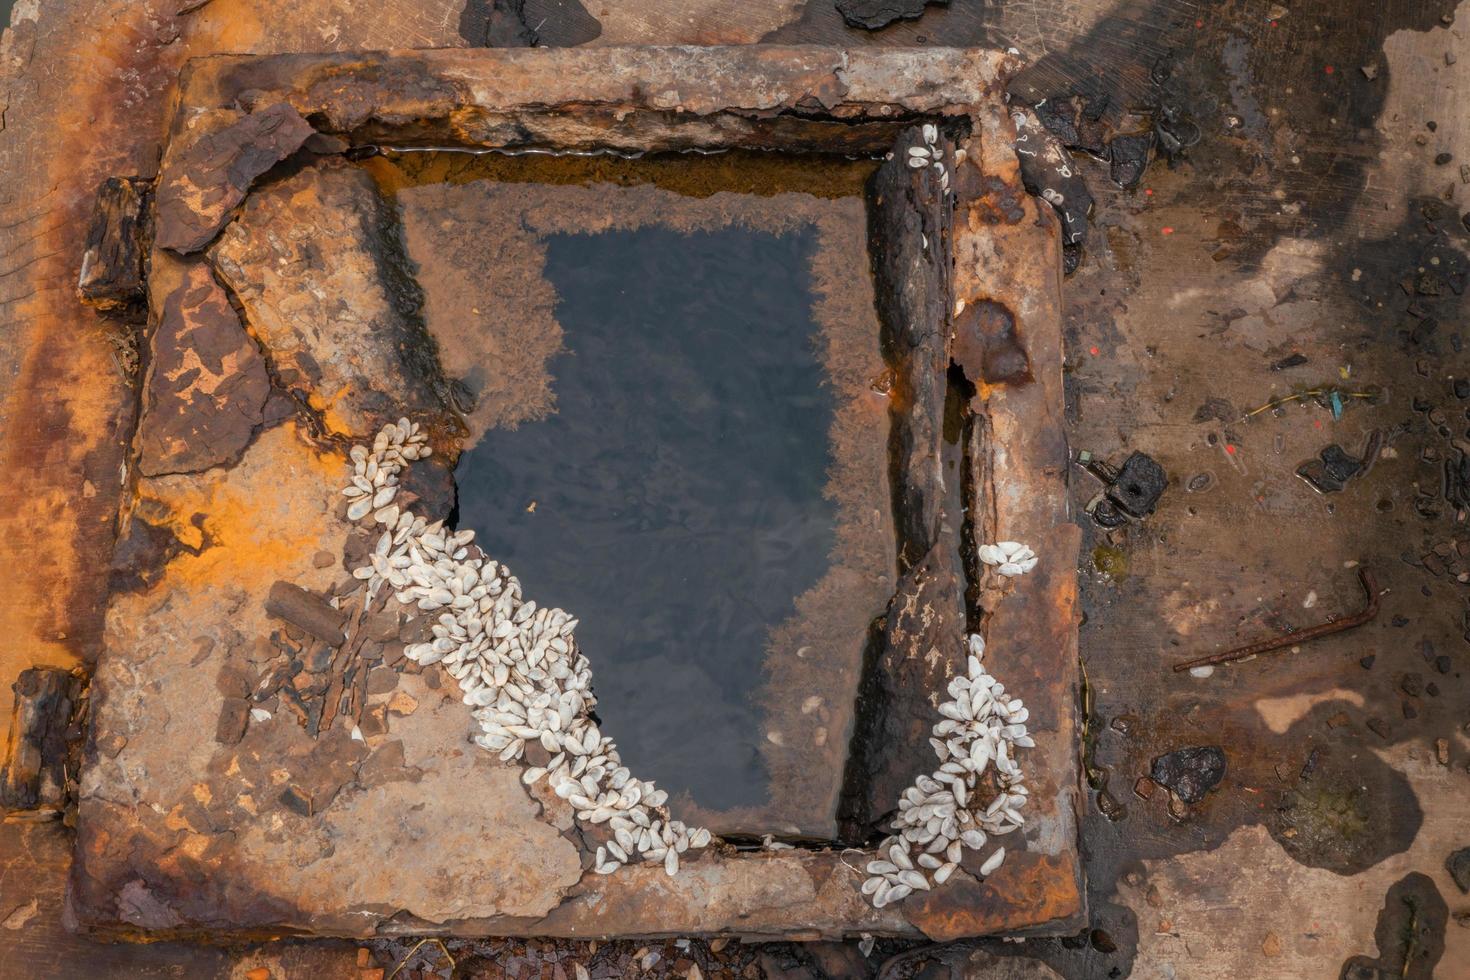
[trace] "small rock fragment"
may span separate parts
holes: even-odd
[[[1450,854],[1446,862],[1446,868],[1455,884],[1463,893],[1470,894],[1470,847],[1464,847]]]
[[[333,646],[339,646],[346,641],[343,629],[345,614],[331,607],[319,597],[290,582],[279,580],[272,585],[265,607],[268,613],[296,626],[315,637]]]
[[[237,698],[229,698],[223,703],[217,724],[215,736],[216,741],[221,744],[230,745],[238,743],[244,735],[250,715],[250,708],[248,700]]]
[[[1139,184],[1148,166],[1155,139],[1154,131],[1117,136],[1108,143],[1110,175],[1114,182],[1126,189],[1133,189]]]
[[[1192,804],[1198,802],[1223,779],[1226,772],[1226,756],[1219,746],[1187,747],[1153,759],[1150,775],[1154,781],[1170,789],[1184,802]]]
[[[948,4],[948,0],[837,0],[835,6],[847,24],[853,27],[869,30],[878,30],[900,19],[915,19],[921,16],[928,3]]]
[[[1108,489],[1108,495],[1124,511],[1137,519],[1152,513],[1167,484],[1167,476],[1162,467],[1151,457],[1144,453],[1135,451],[1125,461],[1112,485]]]
[[[312,815],[312,803],[309,797],[295,786],[290,786],[280,795],[280,801],[286,808],[303,817],[308,817]]]

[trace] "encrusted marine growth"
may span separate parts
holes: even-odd
[[[898,802],[899,813],[892,823],[895,834],[882,842],[877,859],[866,864],[869,877],[861,888],[877,909],[948,880],[960,863],[965,849],[981,850],[992,836],[1009,834],[1024,823],[1020,811],[1029,796],[1014,749],[1035,746],[1024,724],[1030,714],[1020,699],[1013,698],[983,667],[984,640],[973,633],[968,640],[967,673],[953,678],[948,685],[949,700],[938,706],[942,719],[934,727],[931,742],[941,766],[930,776],[920,776]],[[979,874],[988,875],[1003,863],[1006,849],[1000,846],[980,865]],[[994,797],[981,800],[981,779],[992,771]]]
[[[595,870],[605,874],[638,859],[661,861],[668,875],[676,874],[681,853],[710,844],[711,833],[671,818],[664,806],[668,793],[634,777],[621,762],[615,743],[601,732],[590,715],[596,703],[588,661],[577,648],[574,632],[578,622],[564,611],[523,600],[520,583],[503,564],[489,559],[473,544],[474,531],[448,532],[439,521],[431,524],[394,504],[400,471],[409,462],[431,453],[418,424],[402,419],[381,429],[371,448],[357,446],[350,451],[355,473],[343,493],[352,500],[347,516],[384,527],[369,562],[353,573],[367,582],[368,602],[386,584],[401,602],[433,615],[432,640],[407,647],[404,655],[422,665],[438,663],[456,680],[481,729],[472,740],[504,761],[522,760],[526,746],[538,742],[550,757],[544,766],[526,766],[522,779],[529,785],[547,777],[555,793],[570,802],[580,820],[611,827],[613,838],[597,850]]]
[[[590,715],[596,703],[589,664],[574,640],[577,621],[564,611],[523,600],[520,582],[501,563],[487,558],[473,542],[473,530],[447,531],[440,522],[430,523],[395,504],[402,468],[431,451],[418,424],[402,419],[381,429],[371,447],[352,448],[353,476],[342,492],[350,499],[348,517],[384,528],[367,563],[353,573],[366,582],[368,603],[386,585],[401,602],[434,616],[431,640],[406,647],[405,656],[422,665],[440,664],[456,680],[480,730],[472,740],[504,761],[523,760],[526,747],[537,742],[550,758],[544,765],[526,766],[522,779],[529,785],[548,778],[554,792],[573,806],[579,820],[609,826],[613,837],[597,850],[595,870],[606,875],[635,860],[661,861],[669,876],[677,873],[680,853],[710,844],[711,833],[671,818],[665,806],[668,793],[634,777]],[[1026,728],[1028,709],[983,668],[984,639],[970,635],[966,674],[952,678],[930,741],[941,764],[931,776],[920,776],[899,802],[892,835],[882,843],[861,890],[879,908],[949,879],[967,849],[982,849],[990,838],[1019,829],[1028,793],[1014,750],[1035,745]],[[1022,544],[985,545],[980,556],[1006,576],[1020,575],[1034,567],[1037,558]],[[978,869],[988,875],[1004,861],[1005,848],[997,848]],[[990,797],[982,802],[982,779],[988,772]]]

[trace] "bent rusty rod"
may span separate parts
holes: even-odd
[[[1172,668],[1176,672],[1182,672],[1196,667],[1211,666],[1241,661],[1257,655],[1317,639],[1362,625],[1370,621],[1377,615],[1379,608],[1378,588],[1375,578],[1367,568],[1361,566],[1357,572],[1366,596],[1366,604],[1362,610],[1352,615],[1249,645],[1179,663]]]

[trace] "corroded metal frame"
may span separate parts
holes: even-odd
[[[937,338],[941,369],[954,359],[976,383],[970,481],[976,487],[968,526],[976,541],[1023,540],[1043,558],[1018,587],[992,589],[984,622],[993,670],[1028,702],[1036,745],[1025,760],[1033,793],[1024,848],[1013,840],[1006,864],[984,879],[959,873],[943,887],[875,912],[860,895],[857,852],[798,850],[713,854],[670,880],[658,868],[631,866],[611,876],[586,875],[544,918],[495,916],[432,923],[405,909],[364,909],[351,927],[283,916],[271,902],[212,905],[179,901],[165,933],[258,934],[287,931],[345,934],[559,935],[563,936],[717,934],[805,939],[872,933],[945,939],[994,933],[1062,933],[1082,922],[1085,901],[1077,844],[1079,687],[1075,566],[1079,530],[1069,522],[1063,406],[1059,236],[1054,216],[1023,192],[1002,92],[1014,61],[993,51],[748,46],[737,48],[631,48],[408,51],[345,55],[221,56],[192,61],[181,79],[177,112],[157,183],[158,265],[203,248],[229,219],[257,176],[308,138],[337,149],[383,143],[484,149],[633,152],[728,149],[882,155],[923,121],[937,121],[952,133],[953,194],[936,254],[945,256],[938,288],[944,302],[909,329]],[[100,932],[129,933],[138,927],[108,895],[141,866],[163,893],[173,865],[138,849],[122,852],[106,843],[127,833],[84,807],[71,905],[80,922]],[[978,365],[998,315],[1007,344],[1025,358],[1025,376],[989,374]],[[254,162],[229,155],[231,129],[263,120],[277,115],[256,137],[295,134]],[[320,921],[341,923],[351,916],[328,913]]]

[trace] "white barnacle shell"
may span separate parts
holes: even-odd
[[[607,875],[638,854],[676,874],[679,853],[711,844],[710,831],[652,818],[650,808],[662,808],[668,793],[634,777],[621,763],[614,745],[590,719],[595,704],[589,663],[577,650],[573,634],[579,622],[565,612],[523,600],[519,580],[473,545],[473,530],[448,531],[441,522],[430,523],[398,503],[399,476],[405,466],[432,453],[421,427],[404,417],[381,428],[369,447],[350,448],[353,474],[343,493],[352,522],[369,517],[384,528],[366,565],[352,573],[368,583],[368,596],[386,583],[402,605],[438,612],[431,625],[432,639],[405,645],[404,656],[424,666],[440,663],[457,682],[480,730],[470,741],[506,761],[524,766],[521,778],[528,786],[548,777],[554,793],[568,802],[582,821],[610,824],[615,838],[597,851],[594,869]],[[529,766],[523,758],[526,745],[538,741],[553,758],[544,766]]]
[[[1033,745],[1024,725],[1026,710],[1020,700],[1011,698],[983,666],[984,640],[977,634],[967,638],[967,673],[950,679],[945,691],[950,699],[937,706],[943,720],[935,725],[931,745],[941,765],[932,775],[921,775],[901,794],[893,827],[899,835],[880,844],[878,859],[869,862],[863,890],[877,908],[915,892],[945,883],[953,874],[965,849],[980,849],[990,834],[1008,834],[1025,823],[1020,810],[1028,798],[1012,748]],[[981,813],[970,809],[980,775],[993,765],[1001,790]],[[1034,565],[1035,557],[1029,548],[1017,542],[998,542],[987,555],[1005,563]],[[1000,850],[985,862],[992,872],[1004,858]],[[922,848],[914,868],[911,848]]]

